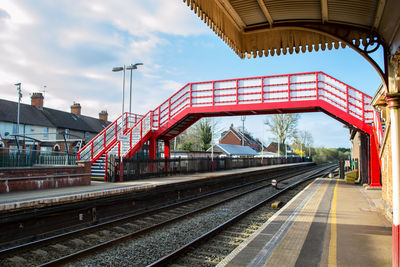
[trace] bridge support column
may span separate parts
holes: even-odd
[[[153,160],[156,158],[157,150],[157,140],[156,138],[152,136],[149,141],[149,159],[150,161],[148,166],[149,170],[151,173],[154,172],[155,168],[155,164]]]
[[[378,187],[378,188],[382,187],[381,182],[381,173],[379,161],[380,161],[378,147],[376,141],[376,137],[372,135],[371,134],[369,139],[370,151],[370,156],[369,160],[370,172],[370,182],[369,187]]]
[[[151,137],[149,141],[149,159],[154,159],[156,158],[157,148],[157,141],[155,137]]]
[[[168,172],[169,170],[169,164],[168,160],[170,159],[170,140],[164,140],[164,151],[165,167],[165,172]]]
[[[164,158],[168,158],[169,160],[170,156],[170,140],[165,140],[164,143]]]
[[[388,90],[389,92],[386,97],[390,108],[391,134],[392,167],[392,177],[393,211],[392,240],[392,266],[399,266],[400,244],[400,202],[400,113],[400,55],[394,55],[389,64],[389,75]]]

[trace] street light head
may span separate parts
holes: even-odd
[[[145,65],[142,63],[135,63],[137,64],[132,64],[127,66],[126,69],[129,70],[137,69],[137,66],[141,65]]]
[[[111,70],[114,72],[118,72],[123,70],[125,68],[121,67],[115,67]]]
[[[22,84],[20,83],[17,83],[13,85],[17,86],[20,86]]]

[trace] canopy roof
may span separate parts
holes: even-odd
[[[366,56],[370,52],[378,48],[379,44],[383,45],[386,51],[393,55],[400,48],[400,0],[183,0],[192,10],[242,58],[246,56],[251,57],[298,52],[314,51],[350,46]]]

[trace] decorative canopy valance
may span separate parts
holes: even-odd
[[[189,7],[225,42],[242,58],[248,57],[267,56],[322,50],[350,46],[366,58],[378,71],[383,78],[387,79],[386,74],[368,54],[378,49],[381,44],[387,56],[396,54],[400,46],[400,0],[184,0]]]

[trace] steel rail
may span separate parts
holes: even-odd
[[[111,246],[133,238],[134,237],[157,229],[163,226],[180,220],[186,217],[191,216],[195,214],[211,208],[240,197],[246,194],[271,186],[271,184],[267,184],[246,191],[235,195],[212,204],[190,211],[167,220],[150,226],[136,231],[122,236],[90,247],[76,252],[42,264],[37,266],[58,266],[61,264],[65,264],[72,261],[95,252],[97,252]],[[294,175],[280,179],[280,181],[290,179],[300,175],[304,175],[304,173],[299,174],[298,170],[296,175]],[[315,172],[315,169],[310,171]],[[307,170],[309,173],[310,169]]]
[[[275,198],[281,194],[294,187],[301,183],[314,178],[324,172],[333,168],[332,166],[324,166],[323,170],[318,170],[308,175],[303,179],[288,186],[282,189],[270,196],[235,216],[200,236],[171,253],[152,263],[146,267],[153,267],[166,266],[169,262],[178,257],[189,249],[200,244],[209,238],[215,235],[229,226],[258,208],[262,205],[271,200]]]
[[[281,174],[279,173],[273,174],[271,177],[259,179],[255,181],[245,183],[202,195],[183,200],[175,203],[165,205],[148,210],[144,212],[132,214],[92,225],[79,229],[56,235],[38,240],[0,250],[0,257],[17,252],[22,250],[24,251],[42,246],[43,246],[49,243],[54,242],[61,240],[66,239],[70,236],[84,233],[89,231],[93,231],[97,228],[105,227],[113,224],[120,223],[125,221],[134,219],[138,217],[145,216],[168,209],[169,209],[193,202],[211,197],[216,195],[259,183],[262,183],[274,179],[278,179],[277,177],[282,175],[287,176],[293,177],[293,174],[300,174],[303,172],[311,171],[309,170],[316,166],[305,166],[305,168],[299,172],[297,169],[289,170]]]

